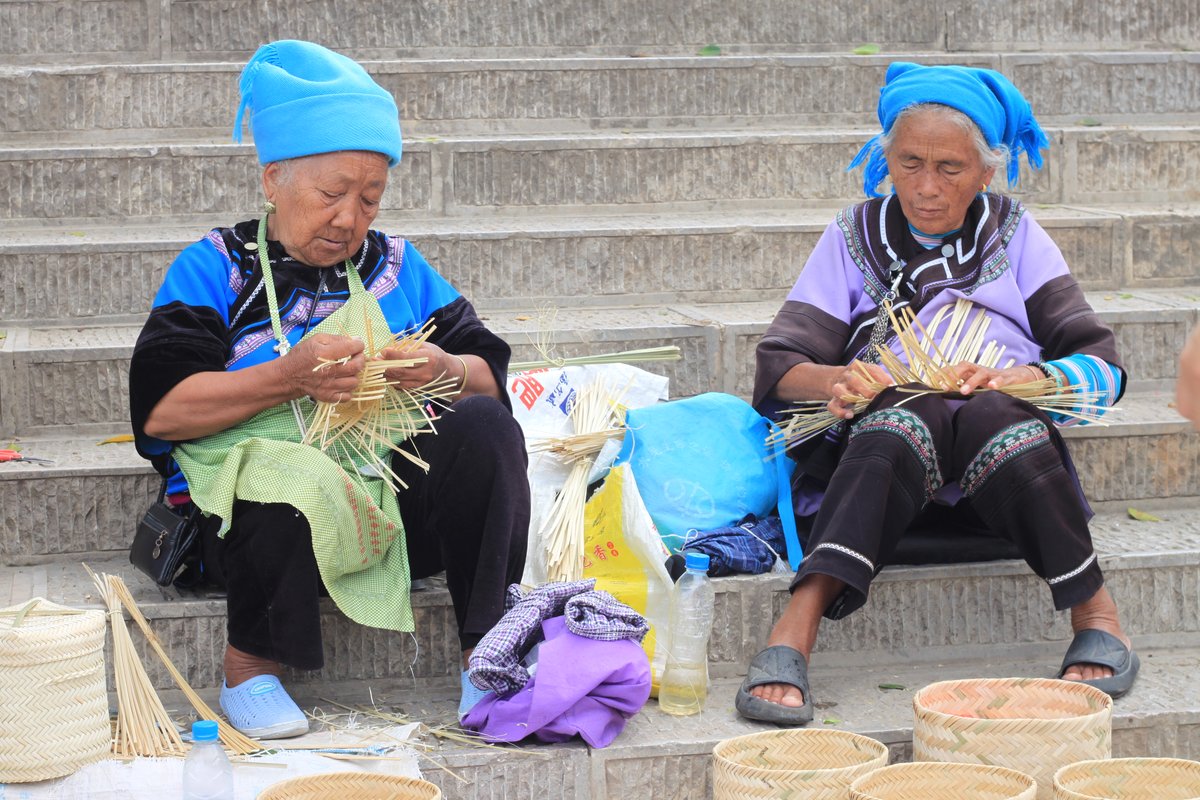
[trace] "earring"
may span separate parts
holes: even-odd
[[[988,184],[984,183],[985,184],[981,184],[980,192],[986,192],[988,188]]]
[[[276,206],[273,202],[269,200],[265,200],[262,207],[265,214],[271,214],[276,212]]]

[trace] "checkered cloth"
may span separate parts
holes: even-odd
[[[757,574],[769,571],[775,563],[777,557],[786,559],[786,546],[782,524],[778,516],[769,516],[759,520],[752,513],[736,525],[722,527],[707,531],[689,533],[682,549],[708,554],[710,558],[709,575],[714,577],[737,573]]]
[[[564,611],[568,630],[581,637],[605,641],[631,639],[640,643],[649,630],[649,624],[645,618],[629,606],[619,601],[606,591],[594,590],[581,593],[568,600]]]
[[[585,638],[609,641],[633,639],[639,642],[648,630],[648,623],[636,612],[607,593],[594,590],[595,579],[549,583],[524,594],[516,583],[508,588],[505,615],[479,642],[468,661],[468,678],[478,689],[495,691],[500,696],[510,695],[523,688],[530,679],[530,673],[522,662],[531,649],[543,639],[542,622],[553,617],[566,616],[568,630]]]

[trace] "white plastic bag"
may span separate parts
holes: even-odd
[[[576,394],[591,383],[603,380],[614,395],[621,395],[621,404],[627,408],[641,408],[668,399],[668,378],[625,364],[600,364],[533,370],[509,375],[506,388],[512,404],[514,416],[522,427],[527,446],[546,439],[565,436],[574,432],[569,416]],[[537,534],[567,476],[569,468],[553,455],[543,452],[530,452],[528,474],[531,492],[531,521],[523,583],[534,587],[547,581],[545,544]],[[611,443],[598,458],[590,480],[601,478],[619,449],[619,444]]]

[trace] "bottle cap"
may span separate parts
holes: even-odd
[[[218,726],[217,722],[210,720],[199,720],[192,723],[192,737],[194,742],[203,742],[216,741],[218,738]]]
[[[688,570],[699,570],[707,573],[710,561],[709,555],[704,553],[689,551],[685,551],[685,565]]]

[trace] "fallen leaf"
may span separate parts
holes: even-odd
[[[519,315],[515,317],[516,322],[517,321],[527,321],[531,318],[527,315]]]
[[[881,50],[880,44],[871,43],[867,43],[856,47],[851,52],[856,55],[873,55],[878,54]]]
[[[1167,407],[1170,408],[1174,409],[1178,407],[1176,401],[1172,401],[1168,402]]]
[[[1134,298],[1134,295],[1130,293],[1121,293],[1118,297],[1125,300],[1132,299]]]
[[[883,683],[878,685],[879,690],[902,690],[907,689],[905,685],[894,683]]]
[[[709,44],[700,48],[697,55],[708,57],[721,55],[721,47],[715,44]]]
[[[1101,126],[1103,124],[1101,120],[1089,117],[1081,119],[1077,122],[1081,126],[1093,127],[1097,126]]]
[[[85,232],[77,231],[71,231],[67,234],[74,237],[84,237],[87,235]]]
[[[1128,507],[1127,512],[1130,518],[1135,520],[1147,522],[1161,522],[1162,520],[1158,517],[1150,513],[1144,512],[1132,507]]]
[[[826,725],[837,725],[842,723],[842,720],[835,717],[828,717],[824,719],[823,718],[822,723]]]
[[[131,434],[121,434],[117,435],[111,436],[97,443],[97,446],[116,443],[125,443],[134,441],[134,436]]]

